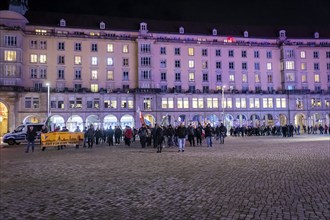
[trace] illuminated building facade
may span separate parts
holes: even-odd
[[[116,125],[140,127],[139,108],[150,125],[164,121],[175,125],[183,121],[187,123],[207,123],[218,124],[224,120],[227,127],[246,125],[282,125],[290,123],[308,126],[322,124],[329,124],[330,110],[330,31],[321,29],[312,32],[308,29],[300,29],[261,27],[238,27],[199,23],[158,21],[138,21],[134,19],[113,18],[103,16],[81,15],[28,12],[23,16],[17,11],[0,11],[0,29],[1,33],[0,52],[0,119],[1,135],[8,130],[13,130],[17,125],[27,122],[41,122],[47,118],[48,102],[53,124],[61,126],[65,125],[71,130],[91,124],[105,128]],[[49,94],[45,83],[49,83],[50,90]]]

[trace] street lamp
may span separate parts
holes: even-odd
[[[50,114],[50,84],[48,83],[46,83],[47,89],[47,115],[49,118]]]
[[[224,119],[225,121],[224,107],[225,102],[224,101],[224,91],[226,86],[222,86],[222,104],[223,118],[223,122],[225,126],[225,122]]]

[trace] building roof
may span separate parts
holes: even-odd
[[[100,22],[105,22],[105,30],[126,31],[138,31],[140,27],[140,23],[143,22],[147,23],[149,32],[152,33],[158,33],[179,34],[179,27],[184,27],[184,34],[208,35],[212,35],[212,30],[216,29],[219,36],[234,36],[239,37],[243,36],[244,31],[248,31],[249,37],[264,38],[278,38],[280,30],[285,30],[287,38],[301,38],[314,39],[314,32],[318,32],[320,39],[330,38],[330,28],[321,26],[302,26],[259,26],[237,25],[232,25],[217,23],[190,22],[182,21],[174,21],[156,20],[133,18],[128,18],[105,16],[81,14],[71,14],[48,12],[29,11],[24,15],[28,20],[30,25],[37,25],[54,27],[59,26],[60,20],[63,19],[66,21],[66,27],[75,28],[99,29]]]

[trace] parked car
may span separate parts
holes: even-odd
[[[41,130],[43,125],[46,125],[43,123],[28,123],[20,125],[19,126],[15,128],[13,132],[5,134],[3,137],[3,142],[8,144],[9,145],[19,144],[22,143],[26,143],[26,135],[28,127],[29,126],[33,126],[35,130],[36,130],[38,135],[36,140],[39,140],[35,142],[36,144],[40,142],[40,137]]]

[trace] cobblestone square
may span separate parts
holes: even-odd
[[[189,147],[187,143],[185,152],[179,153],[176,147],[165,148],[162,153],[156,153],[156,149],[149,147],[142,149],[137,141],[129,147],[122,144],[114,146],[98,145],[94,149],[82,148],[67,148],[63,150],[52,148],[42,151],[39,147],[32,153],[24,153],[24,145],[0,148],[0,175],[0,219],[135,219],[295,219],[330,219],[330,140],[328,135],[302,135],[291,138],[273,137],[226,137],[224,146],[216,143],[210,148],[206,148],[205,139],[203,147]]]

